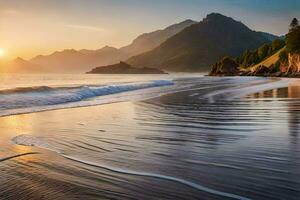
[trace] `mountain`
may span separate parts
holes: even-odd
[[[73,49],[67,49],[69,50],[57,51],[47,56],[41,55],[37,56],[30,60],[28,61],[31,63],[42,66],[46,69],[50,71],[53,71],[60,72],[65,69],[66,70],[68,70],[68,68],[72,68],[75,70],[84,63],[85,57],[85,55]]]
[[[129,54],[133,56],[153,49],[158,46],[172,36],[180,32],[184,29],[198,22],[191,20],[186,20],[184,21],[170,26],[162,30],[158,30],[153,32],[143,34],[136,38],[130,45],[120,48],[120,50]]]
[[[172,25],[166,28],[165,29],[143,34],[135,39],[130,45],[123,47],[119,49],[112,47],[107,46],[103,48],[95,50],[88,50],[84,49],[78,51],[73,49],[69,49],[61,51],[57,51],[49,55],[44,56],[42,55],[37,56],[28,61],[33,64],[41,66],[50,72],[60,73],[65,72],[80,72],[80,73],[88,71],[91,68],[97,66],[110,65],[129,58],[132,56],[151,50],[159,45],[170,37],[176,34],[181,31],[185,28],[191,25],[197,23],[191,20],[187,20],[180,23]]]
[[[254,49],[265,43],[270,41],[260,33],[249,29],[249,28],[242,23],[231,18],[217,13],[210,14],[200,22],[189,26],[179,33],[173,36],[154,49],[148,52],[132,57],[126,61],[133,66],[153,67],[170,71],[210,71],[210,66],[225,56],[237,56],[243,53],[247,49]]]
[[[271,42],[277,39],[281,39],[281,37],[276,35],[264,32],[263,32],[259,31],[261,32],[257,32],[261,34]]]
[[[115,48],[106,46],[106,47],[96,50],[83,50],[77,51],[73,49],[64,50],[62,51],[58,51],[46,56],[38,56],[30,60],[30,62],[44,67],[46,69],[51,72],[61,73],[64,72],[84,72],[90,69],[91,67],[99,65],[104,65],[108,63],[113,63],[123,59],[127,58],[127,56]]]
[[[0,69],[0,73],[44,73],[48,71],[46,71],[38,65],[32,63],[23,59],[19,57],[11,61],[4,63],[2,63]]]

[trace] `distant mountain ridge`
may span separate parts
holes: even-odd
[[[189,19],[179,23],[170,26],[162,30],[158,30],[153,32],[143,34],[136,38],[130,45],[120,48],[120,50],[129,54],[132,56],[135,55],[151,50],[158,46],[172,36],[178,33],[187,27],[197,23],[198,22]]]
[[[251,30],[242,23],[218,13],[211,13],[199,23],[189,26],[179,33],[173,36],[156,48],[150,51],[131,58],[126,61],[133,66],[149,67],[153,67],[170,71],[210,71],[210,66],[220,59],[225,56],[237,56],[243,53],[247,49],[254,49],[270,41],[264,34]]]
[[[108,46],[95,50],[81,49],[83,50],[66,49],[62,51],[56,51],[49,55],[39,55],[29,60],[17,59],[5,64],[10,67],[2,67],[7,72],[11,72],[18,71],[24,73],[36,73],[40,72],[59,73],[83,73],[97,66],[106,66],[125,61],[136,67],[144,67],[155,68],[172,71],[207,71],[209,66],[225,55],[237,56],[242,53],[245,49],[255,49],[263,43],[267,43],[277,38],[277,36],[268,33],[252,31],[242,23],[217,13],[208,14],[204,20],[200,22],[196,22],[192,20],[186,20],[163,29],[140,35],[130,44],[119,49]]]
[[[281,37],[276,35],[265,32],[259,31],[260,32],[257,32],[261,34],[271,42],[277,39],[281,39]]]
[[[20,57],[17,58],[4,64],[1,64],[0,69],[0,73],[29,73],[27,72],[34,73],[47,73],[47,71],[40,66],[32,63]]]
[[[158,30],[153,32],[143,34],[136,38],[130,45],[123,47],[119,49],[112,47],[106,46],[100,49],[95,50],[91,50],[83,49],[78,51],[73,49],[68,49],[61,51],[57,51],[49,55],[40,55],[33,58],[28,61],[34,65],[38,65],[46,69],[47,71],[59,73],[64,72],[78,72],[82,73],[87,71],[96,66],[110,65],[129,58],[132,56],[151,50],[159,45],[170,37],[176,34],[181,31],[185,28],[197,22],[190,20],[186,20],[184,21],[170,26],[162,30]]]
[[[77,51],[73,49],[69,49],[61,51],[58,51],[46,56],[38,56],[28,61],[32,63],[42,66],[50,71],[61,73],[64,72],[82,72],[86,71],[94,66],[96,66],[100,63],[113,63],[120,60],[126,59],[128,56],[121,52],[115,48],[107,46],[97,50],[81,50]]]

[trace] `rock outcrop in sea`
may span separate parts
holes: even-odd
[[[212,76],[218,76],[222,75],[227,76],[231,76],[236,75],[239,71],[239,64],[233,59],[229,57],[225,57],[219,62],[214,65],[212,70],[210,74]]]
[[[120,63],[112,65],[97,67],[86,73],[91,74],[167,74],[164,71],[157,69],[145,67],[137,68],[139,67],[134,67],[126,63],[121,61]]]

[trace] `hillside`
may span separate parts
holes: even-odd
[[[222,75],[220,76],[227,75],[231,76],[234,75],[241,75],[256,76],[261,75],[266,73],[271,74],[275,74],[281,70],[282,70],[282,66],[281,66],[280,62],[282,55],[286,48],[285,45],[286,45],[285,41],[280,39],[272,40],[272,43],[264,44],[258,48],[251,51],[247,50],[240,56],[235,58],[225,57],[214,65],[211,70],[210,75]]]
[[[247,49],[253,49],[265,43],[270,42],[270,40],[258,32],[253,31],[243,24],[229,17],[227,17],[217,13],[210,14],[202,21],[187,28],[167,40],[158,47],[146,53],[128,59],[127,62],[135,66],[139,66],[154,67],[171,71],[210,71],[210,66],[223,57],[227,55],[232,56],[237,56],[243,53]]]
[[[273,42],[269,44],[265,44],[260,47],[256,49],[251,51],[247,50],[241,56],[234,58],[226,57],[221,60],[214,65],[211,70],[210,73],[211,76],[260,76],[283,77],[289,77],[300,78],[300,28],[299,21],[295,18],[291,21],[288,32],[285,36],[272,41]]]
[[[262,65],[267,67],[271,67],[274,64],[279,60],[279,56],[282,51],[284,51],[285,47],[281,49],[272,55],[268,57],[259,63],[251,67],[252,68],[254,69]]]

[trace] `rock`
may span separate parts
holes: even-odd
[[[258,66],[253,72],[252,71],[253,75],[258,76],[267,76],[270,72],[271,74],[271,70],[270,68],[263,65]]]
[[[293,54],[289,54],[288,57],[288,63],[287,72],[290,73],[299,73],[300,71],[300,54],[295,53]]]
[[[241,76],[252,76],[252,74],[251,70],[243,70],[245,71],[240,71],[238,75]]]
[[[235,60],[229,57],[225,57],[219,62],[214,65],[212,71],[210,73],[211,76],[230,76],[237,75],[239,72],[239,68],[238,70],[239,65]]]
[[[146,68],[148,67],[141,68],[133,67],[130,65],[124,62],[120,62],[120,63],[112,65],[97,67],[86,73],[91,74],[167,74],[163,71],[158,69],[152,68]]]
[[[275,73],[270,74],[270,76],[275,77],[283,77],[284,75],[285,74],[279,71],[277,72],[273,72]]]

